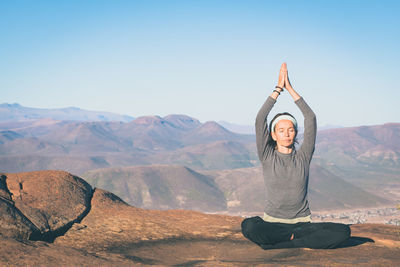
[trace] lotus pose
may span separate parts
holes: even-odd
[[[262,106],[256,117],[256,142],[258,155],[262,165],[265,185],[265,206],[263,219],[259,216],[245,219],[242,223],[242,233],[247,238],[265,249],[298,247],[319,248],[334,248],[350,237],[350,229],[347,225],[335,223],[311,223],[311,215],[307,198],[309,173],[310,164],[315,147],[316,131],[316,117],[314,113],[304,100],[293,88],[289,80],[286,63],[283,63],[280,70],[278,84],[275,89]],[[267,117],[285,87],[304,116],[304,140],[299,149],[295,148],[296,139],[298,128],[296,119],[290,113],[279,113],[268,124]]]

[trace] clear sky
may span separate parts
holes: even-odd
[[[242,124],[253,124],[257,111],[276,84],[280,63],[287,62],[292,84],[316,112],[319,125],[329,124],[347,126],[381,124],[387,122],[400,122],[400,86],[398,81],[400,73],[400,1],[337,1],[278,1],[226,0],[170,1],[166,0],[120,1],[88,1],[36,1],[1,0],[0,5],[0,103],[18,103],[25,106],[42,108],[77,107],[90,110],[107,111],[135,116],[150,115],[186,114],[202,121],[221,120]],[[288,111],[300,116],[286,91],[279,99],[274,112]]]

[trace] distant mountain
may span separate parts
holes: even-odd
[[[232,123],[225,121],[218,121],[219,124],[230,131],[237,133],[244,134],[248,134],[255,135],[255,126],[253,125],[245,125]],[[326,125],[318,126],[318,131],[323,130],[335,128],[341,128],[344,126],[326,124],[328,125]],[[304,129],[302,128],[304,127],[299,127],[299,133],[302,133]]]
[[[337,125],[326,124],[324,125],[318,125],[318,130],[322,131],[320,130],[334,129],[343,128],[343,126]]]
[[[0,104],[0,121],[14,121],[38,119],[42,119],[47,118],[55,120],[89,121],[119,121],[128,122],[133,120],[134,118],[130,116],[125,115],[121,115],[108,112],[92,111],[85,110],[78,108],[74,107],[51,109],[45,109],[25,107],[20,105],[16,103],[12,104],[2,103],[4,104]]]
[[[200,121],[194,118],[184,115],[175,114],[171,114],[164,117],[163,119],[168,122],[175,126],[175,127],[180,128],[184,130],[189,130],[194,129],[201,125]]]
[[[95,187],[110,188],[112,192],[117,193],[125,201],[137,207],[156,209],[190,209],[206,211],[218,211],[226,209],[225,199],[223,193],[216,185],[213,179],[209,177],[182,166],[162,165],[150,165],[148,166],[141,166],[103,169],[90,171],[82,175]]]
[[[207,211],[252,212],[262,212],[264,207],[264,183],[261,168],[248,168],[212,171],[195,171],[183,166],[157,165],[141,166],[118,168],[111,168],[95,170],[83,174],[84,178],[95,187],[100,187],[119,195],[125,201],[132,205],[143,208],[162,209],[180,208]],[[311,209],[315,211],[322,210],[342,209],[379,206],[392,203],[390,201],[367,192],[345,181],[318,165],[312,165],[309,184],[310,188],[309,197]]]
[[[123,151],[132,146],[131,142],[120,138],[116,135],[112,128],[108,127],[109,123],[95,122],[72,122],[62,126],[49,133],[40,136],[40,139],[64,146],[68,151],[70,153],[77,152],[75,153],[91,154],[99,152],[118,152]]]
[[[180,164],[202,169],[242,167],[255,166],[254,155],[249,148],[249,144],[254,143],[254,136],[236,134],[231,132],[214,122],[201,123],[197,120],[185,115],[169,115],[163,118],[158,116],[147,116],[139,117],[130,122],[113,122],[100,121],[94,122],[60,121],[49,119],[9,122],[0,122],[0,151],[4,153],[0,154],[0,169],[11,172],[18,171],[31,171],[56,167],[80,174],[88,170],[101,167],[141,165],[157,163],[168,164]],[[53,161],[57,158],[63,158],[66,168]],[[9,162],[10,155],[19,162],[18,166]],[[77,157],[81,160],[83,164],[76,164]],[[25,163],[27,158],[33,160],[29,164]]]
[[[196,144],[207,143],[215,141],[226,140],[238,140],[242,139],[242,140],[246,138],[246,136],[237,134],[230,131],[226,129],[217,123],[213,121],[208,121],[193,130],[186,136],[185,136],[183,140],[185,144]],[[248,140],[251,140],[252,138],[247,137]]]
[[[39,137],[54,131],[64,125],[71,123],[71,121],[61,121],[50,119],[36,119],[38,120],[33,120],[11,121],[0,121],[0,130],[11,130],[18,133],[24,137]]]
[[[255,126],[253,125],[244,125],[232,123],[225,121],[218,121],[219,124],[230,131],[237,133],[244,134],[250,134],[254,135],[255,133]]]
[[[194,127],[198,127],[201,123],[195,123],[192,121],[186,121],[186,116],[182,117],[182,121],[177,118],[168,120],[158,116],[142,116],[144,117],[139,117],[129,123],[123,124],[120,128],[116,130],[117,135],[131,141],[135,147],[149,151],[166,150],[175,149],[183,146],[182,145],[181,137],[186,134]]]
[[[400,178],[400,123],[388,123],[383,125],[352,127],[336,129],[331,129],[318,132],[315,153],[312,161],[329,170],[336,175],[350,182],[363,185],[363,187],[372,191],[382,184],[393,185],[397,184]]]
[[[12,141],[19,138],[23,138],[23,136],[22,135],[17,133],[13,131],[10,131],[6,130],[4,131],[0,131],[0,144],[4,144],[3,143]]]
[[[332,150],[339,149],[346,155],[358,157],[370,151],[386,151],[390,150],[396,153],[400,151],[400,123],[388,123],[383,125],[367,126],[354,127],[335,129],[331,129],[318,132],[317,141],[318,153],[325,153]],[[385,159],[390,165],[391,163],[398,164],[397,157],[392,159],[383,157],[380,163],[385,164]],[[379,158],[379,154],[376,153],[370,156],[375,157]]]
[[[201,170],[224,169],[239,168],[250,167],[258,164],[258,162],[255,154],[251,152],[243,141],[230,141],[222,140],[210,143],[193,145],[186,146],[182,148],[162,153],[158,153],[148,158],[149,162],[154,162],[166,164],[178,164]]]

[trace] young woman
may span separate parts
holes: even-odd
[[[259,216],[245,219],[242,223],[242,233],[247,238],[265,249],[298,247],[319,248],[334,248],[350,237],[350,229],[347,225],[335,223],[311,223],[310,212],[307,197],[308,188],[309,168],[315,146],[316,132],[316,117],[314,113],[301,96],[294,90],[289,81],[286,63],[282,63],[277,86],[262,106],[256,117],[256,140],[258,155],[262,165],[265,185],[265,206],[263,219]],[[295,146],[298,128],[296,119],[290,113],[280,113],[275,116],[268,125],[267,120],[268,115],[285,87],[304,116],[304,140],[298,151]]]

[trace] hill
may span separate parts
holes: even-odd
[[[120,196],[123,200],[132,205],[137,207],[155,209],[189,209],[207,211],[217,211],[226,209],[225,199],[223,194],[217,186],[212,178],[182,166],[160,165],[151,165],[149,166],[139,166],[103,169],[90,171],[84,174],[85,179],[95,187],[103,188]]]
[[[400,192],[399,180],[400,178],[400,123],[389,123],[381,125],[353,127],[336,129],[331,129],[318,132],[315,153],[313,158],[313,162],[317,163],[336,175],[348,182],[355,184],[372,193],[379,194],[385,197],[399,200],[399,195],[395,192]]]
[[[211,212],[220,211],[226,211],[230,213],[262,213],[264,206],[264,184],[261,167],[211,171],[194,171],[184,166],[151,165],[130,167],[101,169],[87,172],[82,176],[95,187],[101,187],[118,195],[129,204],[142,208],[153,208],[157,209],[174,208],[181,208]],[[309,193],[310,206],[313,211],[370,207],[386,205],[394,203],[365,191],[345,181],[318,165],[312,165],[310,172]]]
[[[356,164],[361,166],[397,168],[400,166],[400,123],[388,123],[383,125],[355,127],[325,130],[318,133],[317,138],[317,143],[316,156],[325,156],[325,161],[335,161],[334,163],[343,166],[347,166]],[[329,156],[334,151],[338,152],[335,158]]]

